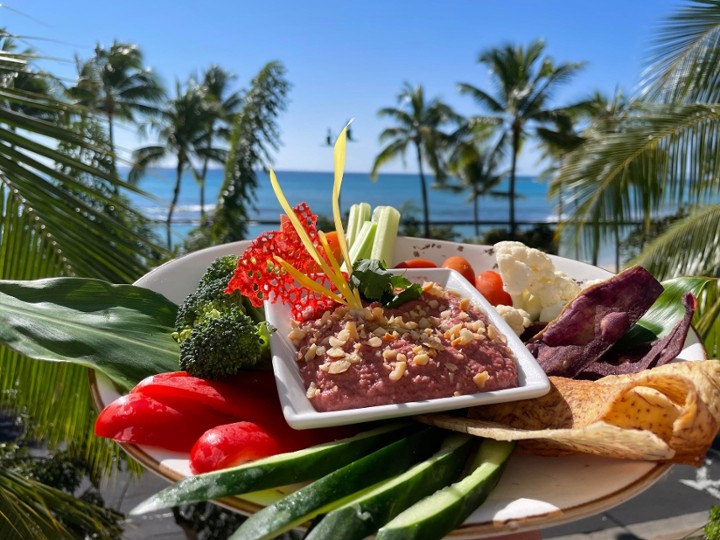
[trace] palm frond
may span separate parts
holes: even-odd
[[[698,299],[698,314],[693,324],[703,340],[707,353],[710,358],[720,358],[720,280],[716,280],[714,284],[709,284],[705,289]]]
[[[616,132],[599,134],[589,140],[568,157],[558,176],[551,185],[550,194],[555,196],[561,187],[569,204],[575,209],[569,224],[576,229],[575,242],[580,242],[582,237],[591,242],[591,250],[596,251],[601,240],[616,232],[603,224],[643,219],[646,223],[659,217],[670,209],[689,204],[697,204],[711,200],[718,191],[720,184],[720,160],[717,149],[720,126],[720,107],[696,104],[692,105],[642,105],[626,116]]]
[[[112,513],[29,478],[24,477],[0,467],[0,536],[6,539],[30,540],[71,539],[77,538],[78,531],[86,531],[95,538],[116,538],[120,532],[116,524]],[[56,516],[62,515],[62,521]]]
[[[643,83],[643,93],[649,99],[676,103],[680,102],[691,103],[697,102],[712,103],[720,102],[720,79],[718,79],[718,68],[720,64],[720,3],[715,0],[694,0],[668,18],[657,33],[654,44],[650,52],[650,60]]]
[[[633,262],[649,269],[653,274],[663,279],[683,275],[701,275],[716,276],[720,275],[720,204],[704,206],[672,225],[667,231],[650,242],[637,258]]]

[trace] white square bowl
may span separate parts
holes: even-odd
[[[495,327],[506,336],[508,346],[516,358],[520,386],[514,388],[483,392],[466,395],[335,411],[317,412],[308,398],[295,358],[295,348],[288,338],[291,327],[292,316],[288,306],[280,303],[265,303],[267,321],[277,329],[271,336],[272,361],[284,416],[289,425],[297,429],[303,429],[345,425],[477,406],[487,404],[527,399],[542,396],[550,390],[549,380],[536,360],[499,314],[463,276],[454,270],[441,268],[392,270],[404,275],[410,280],[417,283],[432,281],[471,300]]]

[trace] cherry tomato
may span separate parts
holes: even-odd
[[[286,450],[273,434],[259,425],[250,422],[242,421],[223,425],[219,425],[208,430],[197,439],[190,453],[190,467],[192,472],[196,474],[209,472],[228,467],[239,465],[246,462],[277,454]]]
[[[503,305],[507,305],[512,306],[512,299],[508,293],[504,290],[502,278],[499,273],[491,270],[486,270],[477,275],[475,282],[475,286],[488,301],[492,306]]]
[[[471,283],[475,283],[476,276],[473,268],[469,261],[463,257],[459,256],[450,256],[442,263],[441,267],[453,269],[457,271]]]
[[[430,260],[421,258],[413,258],[401,262],[396,265],[395,264],[395,268],[436,268],[437,264]]]

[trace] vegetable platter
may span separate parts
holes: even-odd
[[[588,455],[545,457],[513,453],[498,484],[483,504],[472,513],[465,523],[450,534],[450,538],[476,538],[557,525],[602,512],[642,492],[665,474],[671,465],[650,462],[609,459]],[[136,285],[158,292],[178,304],[194,289],[209,264],[217,258],[227,254],[240,255],[249,243],[244,241],[202,250],[164,264],[140,279]],[[492,247],[404,237],[399,237],[395,245],[393,264],[416,258],[428,259],[439,265],[451,256],[460,256],[468,260],[477,271],[492,269],[496,264]],[[148,469],[173,483],[190,475],[188,455],[137,445],[123,444],[123,448]],[[224,498],[221,503],[244,514],[252,514],[284,495],[283,491],[269,490],[254,493],[250,496]],[[612,275],[604,269],[560,257],[551,256],[556,268],[579,282],[608,278]],[[119,396],[108,379],[93,373],[91,383],[97,407],[101,409]],[[695,334],[691,331],[680,358],[697,360],[705,358],[705,352]]]

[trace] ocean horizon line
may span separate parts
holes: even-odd
[[[275,168],[271,168],[278,174],[283,172],[292,173],[314,174],[333,175],[334,170],[287,169]],[[397,171],[387,170],[378,173],[378,177],[385,175],[410,176],[419,177],[419,172]],[[516,172],[516,178],[531,178],[536,179],[539,177],[539,173]],[[175,172],[175,166],[171,165],[157,166],[149,167],[148,170],[165,170]],[[359,171],[345,170],[342,174],[365,175],[370,176],[370,170],[364,171]],[[208,167],[208,172],[224,172],[224,167]],[[129,171],[132,167],[128,165],[119,165],[116,169],[124,171]],[[424,172],[426,178],[436,178],[433,174],[429,172]],[[257,173],[267,174],[266,169],[255,169]],[[192,174],[192,170],[185,170],[182,174]],[[456,178],[451,175],[450,178]]]

